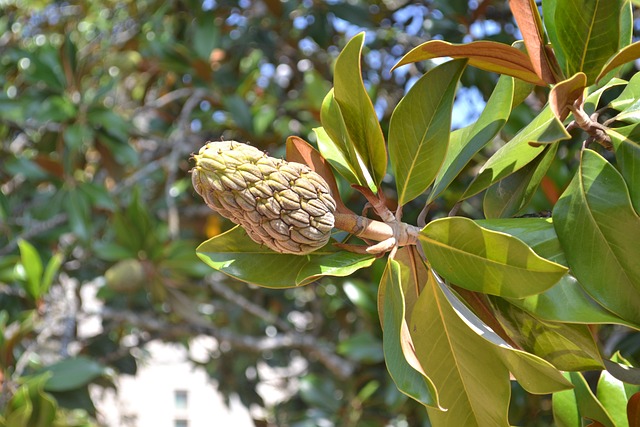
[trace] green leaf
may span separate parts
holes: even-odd
[[[498,312],[499,319],[514,342],[524,350],[545,359],[558,369],[565,371],[597,370],[603,369],[604,365],[597,346],[587,325],[550,322],[543,321],[497,297],[490,298]]]
[[[640,219],[633,209],[626,186],[622,177],[606,160],[592,150],[583,150],[579,170],[567,189],[557,203],[553,211],[554,226],[572,272],[588,293],[599,303],[622,318],[636,324],[640,323],[640,263],[638,263],[638,243],[640,239]]]
[[[225,108],[229,113],[239,128],[244,130],[249,133],[253,133],[253,119],[250,107],[245,100],[239,94],[235,94],[223,97],[222,102]]]
[[[558,144],[554,144],[545,148],[545,152],[521,169],[494,184],[487,189],[483,202],[483,211],[486,218],[493,218],[508,217],[516,215],[524,209],[534,195],[553,160],[557,151]]]
[[[38,252],[35,247],[25,240],[19,240],[18,243],[21,259],[21,263],[25,271],[27,280],[25,289],[32,298],[36,299],[42,296],[41,283],[42,285],[43,266],[42,261]]]
[[[393,259],[389,259],[387,265],[380,282],[378,298],[379,309],[383,332],[383,348],[386,365],[390,375],[401,392],[428,407],[439,408],[438,393],[430,378],[426,376],[416,357],[414,348],[405,317],[405,304],[401,280],[400,264]]]
[[[624,178],[628,187],[632,204],[637,214],[640,213],[640,126],[636,125],[621,128],[611,129],[607,129],[607,134],[611,137],[615,152],[618,167]]]
[[[221,37],[220,32],[221,28],[214,23],[214,16],[210,13],[205,14],[197,14],[198,17],[193,24],[194,29],[193,38],[193,47],[196,54],[202,59],[207,61],[210,60],[210,56],[213,49],[219,46]]]
[[[571,386],[554,366],[537,356],[514,348],[498,335],[481,320],[459,299],[453,293],[435,273],[432,277],[438,282],[443,293],[460,319],[472,330],[486,341],[492,344],[491,349],[497,351],[496,355],[505,365],[526,391],[536,394],[545,394],[570,388]]]
[[[502,147],[483,165],[478,174],[463,195],[463,199],[473,196],[487,187],[520,169],[532,161],[545,150],[543,145],[554,143],[560,140],[569,139],[570,137],[562,123],[556,118],[548,105],[539,114],[535,119],[522,129],[515,137]]]
[[[88,197],[76,187],[66,192],[65,205],[66,210],[69,217],[69,222],[72,230],[76,235],[79,238],[84,241],[88,241],[91,237],[90,228],[90,203]]]
[[[369,185],[372,191],[377,192],[377,187],[386,173],[387,159],[384,137],[372,103],[368,95],[363,82],[361,72],[361,54],[364,41],[364,33],[360,33],[352,38],[339,55],[335,65],[334,76],[334,94],[343,116],[347,132],[365,168],[373,178],[374,186]],[[352,163],[357,159],[349,159]]]
[[[545,292],[521,299],[507,298],[510,303],[544,320],[559,322],[594,324],[621,324],[635,328],[640,330],[640,325],[635,325],[618,317],[593,300],[584,290],[572,275],[566,273],[559,282]],[[480,220],[476,222],[483,227],[513,235],[526,243],[539,255],[547,259],[566,265],[566,260],[550,218],[513,218],[515,219]]]
[[[492,141],[505,124],[511,112],[511,106],[514,96],[514,78],[506,76],[501,76],[478,120],[473,124],[453,132],[450,136],[449,146],[442,166],[435,179],[433,188],[428,197],[428,202],[432,201],[448,187],[478,151]]]
[[[581,71],[588,76],[588,85],[593,83],[608,59],[618,51],[620,36],[620,25],[621,0],[547,0],[547,2],[554,2],[553,13],[553,19],[555,30],[548,33],[554,47],[563,53],[559,56],[564,60],[560,64],[566,77],[570,77]]]
[[[445,408],[447,412],[427,407],[429,418],[434,426],[461,426],[470,427],[497,426],[508,426],[507,414],[510,398],[509,371],[493,350],[493,346],[472,329],[458,316],[446,297],[440,285],[431,274],[417,301],[410,318],[409,327],[418,359],[438,389],[440,405]]]
[[[609,106],[619,111],[623,111],[632,104],[640,98],[640,73],[635,73],[626,85],[624,89],[617,98],[610,102]],[[640,50],[640,42],[638,46]]]
[[[348,339],[340,341],[336,349],[337,353],[352,360],[363,363],[378,363],[384,360],[384,355],[380,340],[367,332],[363,332],[350,336]]]
[[[584,102],[584,110],[587,115],[592,115],[597,109],[599,105],[598,105],[603,94],[607,91],[618,86],[627,86],[628,82],[624,80],[618,78],[614,78],[609,81],[603,86],[599,88],[592,86],[587,88],[587,95]]]
[[[619,41],[618,46],[618,52],[610,58],[604,66],[596,79],[596,83],[601,84],[602,81],[607,82],[612,80],[625,73],[633,67],[630,63],[625,67],[619,66],[631,61],[623,61],[622,63],[614,64],[620,59],[616,60],[620,55],[632,42],[633,30],[634,24],[633,9],[631,4],[633,0],[621,0]]]
[[[601,374],[596,388],[597,392],[596,396],[601,403],[603,407],[611,417],[616,427],[629,427],[629,423],[627,417],[627,402],[631,396],[628,394],[624,383],[612,375],[605,369]]]
[[[466,65],[466,60],[454,60],[443,64],[431,70],[419,79],[395,108],[389,124],[389,153],[391,164],[396,176],[396,184],[398,191],[398,204],[404,205],[424,192],[433,181],[444,160],[447,151],[450,129],[452,107],[458,81]]]
[[[44,295],[49,289],[52,283],[54,278],[58,271],[64,259],[62,253],[55,253],[49,260],[43,274],[42,279],[40,283],[40,296]]]
[[[532,314],[538,318],[550,321],[587,324],[620,324],[640,330],[640,324],[634,324],[621,318],[603,307],[592,299],[573,276],[565,275],[558,283],[548,290],[540,294],[527,297],[523,299],[506,299],[512,304]]]
[[[435,270],[446,279],[459,286],[474,291],[501,296],[519,298],[540,293],[557,283],[567,270],[564,266],[547,260],[537,255],[533,250],[520,240],[507,234],[493,231],[483,228],[470,219],[459,217],[449,217],[430,222],[419,234],[419,239],[428,261]]]
[[[558,427],[581,427],[583,418],[597,421],[606,427],[616,427],[607,412],[591,391],[582,374],[578,372],[569,372],[564,374],[565,378],[569,379],[575,387],[573,390],[567,390],[552,394],[552,404],[554,419]]]
[[[557,28],[555,16],[555,11],[557,6],[558,0],[542,0],[542,14],[543,22],[549,41],[551,42],[555,57],[558,63],[557,66],[561,68],[560,72],[564,72],[565,67],[562,65],[566,63],[566,59],[562,49],[557,48]],[[568,77],[567,75],[558,77]]]
[[[615,354],[612,360],[604,360],[607,371],[613,376],[619,380],[624,382],[629,395],[634,394],[640,391],[640,368],[632,367],[629,362],[624,359],[619,354]]]
[[[566,266],[566,261],[555,231],[551,218],[526,217],[524,218],[515,218],[476,220],[476,223],[482,227],[511,235],[523,241],[539,255],[547,259]]]
[[[317,137],[317,142],[318,150],[322,155],[332,166],[336,170],[351,184],[363,185],[363,183],[358,176],[352,166],[334,141],[329,136],[324,127],[320,127],[313,129]]]
[[[44,372],[50,372],[52,375],[45,384],[44,389],[51,392],[61,392],[73,390],[87,385],[92,381],[106,373],[106,368],[101,364],[92,359],[83,356],[79,356],[74,358],[65,359],[55,364],[44,368]]]
[[[547,84],[539,78],[527,54],[514,47],[501,43],[489,41],[477,41],[466,44],[454,44],[439,40],[431,40],[416,47],[404,56],[392,69],[407,64],[440,57],[465,58],[469,59],[469,65],[485,70],[515,77],[534,84],[543,86]]]
[[[635,42],[625,47],[612,57],[609,60],[604,66],[597,78],[597,80],[600,80],[612,70],[620,66],[630,62],[634,61],[640,57],[640,42]]]
[[[211,267],[239,280],[270,288],[285,288],[306,285],[324,276],[347,276],[359,269],[370,266],[376,258],[371,255],[357,254],[336,249],[331,243],[307,255],[296,255],[276,253],[252,241],[242,227],[238,226],[226,232],[203,242],[196,250],[198,257]]]
[[[63,137],[66,147],[71,151],[76,151],[81,149],[84,144],[88,144],[92,141],[93,137],[93,132],[91,128],[85,125],[79,123],[75,123],[70,125],[65,129]]]

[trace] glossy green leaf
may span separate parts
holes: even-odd
[[[588,87],[586,91],[587,93],[584,103],[584,110],[588,115],[592,115],[600,107],[599,104],[600,100],[603,94],[607,91],[618,86],[627,86],[628,82],[624,80],[618,78],[614,78],[609,81],[603,86],[599,88],[595,86]]]
[[[634,394],[640,391],[640,368],[634,367],[618,353],[610,360],[605,359],[604,361],[608,372],[620,381],[624,382],[628,392],[628,394]]]
[[[318,150],[322,155],[331,165],[339,173],[350,183],[360,185],[364,183],[357,177],[356,173],[345,157],[323,127],[313,129],[316,135]]]
[[[615,119],[621,122],[625,122],[631,124],[636,124],[640,122],[640,100],[635,100],[632,104],[625,108],[623,111],[616,115]]]
[[[522,218],[511,218],[480,220],[476,220],[477,224],[484,228],[512,235],[524,242],[539,255],[547,259],[566,266],[566,261],[555,231],[551,218],[529,217]]]
[[[625,47],[618,52],[612,57],[609,60],[603,67],[603,68],[597,79],[599,80],[603,78],[607,73],[616,68],[627,63],[634,61],[640,57],[640,42],[635,42]]]
[[[498,313],[498,317],[512,340],[518,344],[523,350],[536,355],[549,362],[558,369],[565,371],[575,371],[603,369],[604,365],[597,346],[587,325],[559,323],[543,321],[497,297],[493,297],[492,302]]]
[[[554,286],[541,294],[530,296],[523,299],[507,299],[510,303],[532,314],[538,318],[550,321],[560,322],[590,324],[620,324],[640,330],[640,324],[634,324],[621,318],[603,307],[592,299],[573,276],[567,274]]]
[[[432,201],[448,187],[478,151],[491,142],[503,127],[509,117],[514,94],[514,78],[506,76],[501,76],[488,101],[481,115],[475,123],[464,128],[451,132],[449,146],[443,163],[435,179],[433,188],[428,197],[428,202]]]
[[[19,240],[18,244],[20,252],[21,262],[26,274],[26,287],[25,289],[32,298],[38,298],[42,296],[41,287],[42,277],[44,268],[40,256],[35,247],[25,240]]]
[[[507,414],[510,396],[509,371],[493,351],[493,346],[474,331],[458,316],[434,278],[430,276],[415,305],[409,325],[418,358],[438,389],[441,406],[445,408],[446,412],[427,407],[430,422],[436,426],[464,426],[468,427],[497,426],[508,426]]]
[[[545,151],[531,162],[519,170],[494,184],[487,189],[483,202],[483,211],[486,218],[493,218],[508,217],[516,215],[524,209],[534,195],[553,160],[557,151],[558,144],[554,144],[545,148]]]
[[[398,193],[398,204],[403,205],[422,194],[431,184],[443,163],[447,150],[451,121],[451,114],[458,81],[466,65],[466,60],[454,60],[445,63],[429,71],[416,82],[394,110],[389,127],[389,154],[393,170],[395,174]]]
[[[321,113],[322,128],[327,134],[317,133],[319,137],[318,142],[320,151],[336,168],[351,184],[366,185],[373,185],[372,178],[356,151],[355,146],[349,136],[340,107],[335,99],[333,88],[327,94],[322,104]]]
[[[542,0],[542,16],[543,22],[548,38],[552,45],[555,57],[558,63],[557,65],[560,69],[559,72],[564,74],[566,59],[563,50],[558,48],[557,40],[558,40],[556,20],[555,17],[555,11],[557,6],[558,0]],[[561,78],[570,77],[567,75],[562,75]]]
[[[360,33],[351,39],[342,51],[336,61],[334,73],[334,93],[335,99],[339,106],[343,116],[347,132],[365,169],[371,174],[375,187],[370,186],[372,191],[376,192],[379,185],[386,172],[387,162],[387,156],[384,138],[372,103],[368,95],[363,82],[361,72],[361,55],[364,42],[364,33]],[[353,163],[357,159],[348,159]]]
[[[625,50],[632,44],[633,29],[634,25],[633,9],[631,4],[633,0],[621,0],[620,21],[618,52],[607,60],[595,82],[600,85],[603,82],[607,82],[621,75],[625,74],[628,70],[632,68],[632,64],[627,64],[633,60],[627,60],[628,51]],[[626,64],[626,67],[621,66]]]
[[[548,33],[554,47],[562,52],[564,63],[560,63],[565,76],[569,77],[581,71],[587,75],[589,85],[593,83],[604,65],[618,50],[620,37],[620,26],[621,0],[546,0],[557,3],[553,9],[553,19],[555,30]]]
[[[636,125],[621,128],[611,129],[607,129],[607,133],[611,138],[614,148],[618,167],[624,178],[629,190],[631,201],[636,213],[640,213],[640,126]]]
[[[334,247],[331,243],[307,255],[296,255],[276,253],[252,241],[241,227],[237,226],[226,232],[203,242],[197,249],[197,254],[206,264],[215,269],[239,280],[270,288],[285,288],[306,285],[324,276],[347,276],[359,269],[370,266],[376,258],[371,255],[365,255],[342,251]]]
[[[559,282],[545,292],[521,299],[507,298],[510,303],[544,320],[559,322],[594,324],[621,324],[635,328],[640,330],[640,326],[622,319],[595,302],[584,290],[572,274],[565,274]],[[538,255],[566,266],[566,260],[550,218],[515,218],[513,219],[485,220],[477,220],[478,224],[486,228],[510,234],[528,244]]]
[[[74,358],[65,359],[43,369],[52,374],[45,384],[44,389],[51,392],[61,392],[73,390],[86,385],[95,379],[105,374],[105,367],[101,364],[94,360],[83,356],[79,356]]]
[[[380,315],[383,331],[383,347],[386,364],[390,375],[401,392],[428,407],[439,408],[439,400],[438,393],[431,379],[425,375],[414,353],[414,346],[411,340],[405,317],[405,305],[401,280],[400,264],[390,258],[380,281],[378,301]]]
[[[532,161],[545,150],[543,145],[571,138],[562,123],[556,118],[548,105],[540,113],[511,140],[503,146],[483,165],[478,174],[463,195],[463,199],[474,195],[496,182],[517,171]],[[536,143],[535,146],[529,143]]]
[[[623,111],[632,104],[640,98],[640,74],[636,73],[632,77],[626,84],[624,89],[617,98],[610,102],[609,106],[619,111]],[[638,43],[639,52],[640,54],[640,43]]]
[[[480,319],[451,291],[437,274],[429,273],[434,275],[429,280],[435,280],[439,285],[442,292],[460,319],[473,331],[487,342],[492,344],[490,349],[496,351],[496,355],[505,365],[526,391],[536,394],[545,394],[566,389],[571,387],[559,371],[548,362],[535,355],[514,348],[497,334]]]
[[[603,407],[611,417],[616,427],[629,427],[627,415],[627,402],[633,393],[628,393],[624,383],[615,377],[605,369],[601,374],[596,389],[596,395]],[[640,387],[635,388],[640,390]]]
[[[634,22],[632,2],[631,0],[621,0],[620,27],[619,50],[623,49],[628,46],[632,43],[634,26]]]
[[[393,258],[398,263],[400,270],[400,280],[404,297],[405,309],[407,316],[411,313],[420,293],[422,288],[428,279],[429,275],[427,268],[423,260],[418,251],[417,247],[410,245],[398,249]]]
[[[459,217],[449,217],[430,222],[419,234],[419,239],[428,261],[435,270],[446,279],[459,286],[474,291],[508,297],[523,297],[540,293],[557,283],[567,270],[564,266],[547,260],[537,255],[533,250],[520,240],[509,235],[483,228],[470,219]]]
[[[555,423],[559,427],[581,427],[583,418],[599,422],[606,427],[615,427],[615,426],[609,415],[602,405],[593,394],[582,374],[578,372],[571,372],[563,374],[576,387],[572,390],[567,390],[555,393],[552,398],[552,405]]]
[[[640,239],[640,219],[632,207],[628,192],[622,176],[603,158],[592,150],[583,150],[579,170],[567,189],[556,204],[553,212],[554,226],[572,272],[584,288],[595,300],[620,317],[636,324],[640,323],[640,265],[638,261],[638,243]]]
[[[515,77],[534,84],[545,86],[547,84],[539,78],[527,54],[514,47],[501,43],[490,41],[477,41],[465,44],[455,44],[440,40],[431,40],[416,47],[406,54],[393,68],[412,63],[435,58],[447,57],[458,58],[467,58],[470,65],[484,70]]]

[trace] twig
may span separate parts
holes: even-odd
[[[210,276],[206,279],[206,281],[213,290],[229,301],[235,304],[247,312],[266,321],[268,323],[276,325],[279,328],[284,331],[290,331],[294,329],[287,323],[263,308],[253,303],[244,297]]]
[[[410,245],[415,245],[418,241],[418,235],[420,228],[406,223],[395,221],[391,223],[387,223],[352,214],[335,214],[335,227],[348,232],[362,238],[374,240],[380,242],[387,240],[391,238],[395,238],[399,246]]]
[[[610,151],[613,147],[611,139],[606,132],[607,128],[597,121],[598,113],[596,113],[591,117],[584,112],[582,104],[578,104],[568,108],[573,113],[576,125],[579,127],[590,135],[589,139],[584,143],[594,141],[601,145],[606,149]]]
[[[342,358],[334,353],[334,346],[321,342],[311,335],[292,332],[277,335],[273,337],[258,337],[238,334],[226,328],[219,328],[212,324],[208,325],[200,324],[196,325],[183,321],[179,323],[170,323],[163,321],[152,315],[108,308],[104,307],[100,312],[95,313],[104,319],[119,323],[125,323],[136,326],[146,331],[159,334],[164,338],[177,337],[186,335],[203,334],[209,335],[220,341],[225,341],[236,348],[256,352],[274,351],[279,349],[296,348],[306,352],[310,356],[314,357],[328,369],[341,379],[346,379],[352,374],[355,368],[352,362]]]
[[[28,240],[37,235],[50,230],[66,222],[69,216],[65,213],[60,213],[47,220],[30,224],[26,230],[21,233],[2,248],[0,250],[0,256],[6,255],[14,250],[17,247],[19,239]]]
[[[207,95],[207,91],[203,89],[196,89],[191,94],[184,104],[176,124],[176,128],[169,138],[169,142],[171,146],[171,152],[168,158],[168,167],[167,178],[165,186],[165,197],[168,215],[167,219],[169,234],[173,240],[179,236],[179,223],[180,219],[178,209],[175,201],[175,197],[171,191],[176,181],[180,158],[189,153],[193,149],[190,145],[185,143],[187,134],[189,133],[189,122],[192,111],[196,108],[199,102]]]

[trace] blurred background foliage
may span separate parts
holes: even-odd
[[[0,412],[4,426],[95,425],[99,419],[88,386],[112,387],[118,374],[135,374],[146,343],[157,340],[189,346],[203,333],[216,339],[207,356],[193,361],[204,367],[226,397],[237,395],[252,411],[257,425],[300,426],[340,425],[344,426],[429,425],[424,409],[398,392],[387,374],[382,358],[380,329],[376,309],[376,287],[383,264],[348,278],[330,278],[303,288],[277,292],[250,286],[214,274],[194,256],[196,244],[232,226],[208,209],[191,188],[189,156],[207,141],[223,138],[249,142],[275,156],[284,156],[284,139],[293,134],[314,142],[312,128],[319,126],[320,103],[331,86],[333,61],[351,36],[365,29],[364,80],[384,129],[397,102],[415,80],[434,64],[424,63],[389,71],[401,56],[429,38],[461,43],[483,38],[509,43],[519,38],[506,0],[434,0],[416,3],[399,0],[337,2],[325,0],[84,1],[0,0]],[[454,126],[459,127],[476,118],[498,77],[475,69],[466,70],[454,109]],[[528,396],[515,384],[510,423],[542,427],[551,423],[550,396]],[[545,197],[569,182],[569,168],[559,161],[534,203],[534,209],[545,210]],[[504,133],[529,121],[545,100],[542,91],[516,109]],[[633,357],[640,346],[611,329],[608,333]],[[99,332],[82,333],[83,321],[100,314]],[[429,213],[440,217],[451,208],[446,193]],[[345,187],[347,205],[360,211],[365,201]],[[405,209],[407,221],[413,221],[425,201],[419,199]],[[472,200],[461,207],[466,215],[479,216],[479,202]],[[81,374],[72,382],[64,373],[67,368]],[[264,380],[265,365],[278,377]],[[280,392],[276,408],[269,389]],[[101,306],[88,305],[95,293]]]

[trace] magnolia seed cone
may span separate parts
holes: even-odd
[[[334,223],[335,202],[330,193],[329,186],[323,178],[305,165],[270,157],[255,147],[234,141],[207,142],[194,157],[196,164],[192,171],[192,181],[195,189],[210,207],[221,215],[242,226],[252,240],[277,252],[302,255],[309,253],[325,245],[329,240]]]

